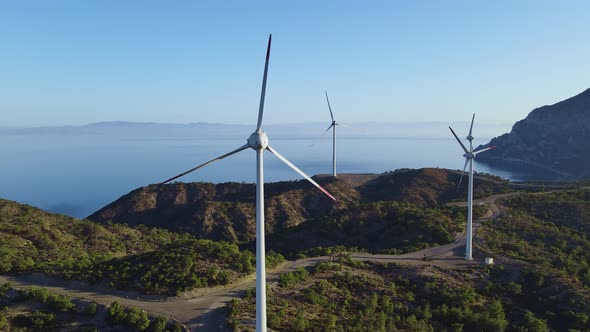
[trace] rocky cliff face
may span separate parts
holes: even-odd
[[[480,147],[494,145],[498,148],[477,156],[479,161],[515,161],[537,165],[561,173],[562,177],[569,179],[585,179],[590,178],[590,88],[580,94],[550,106],[544,106],[533,110],[526,118],[515,123],[510,133],[494,138],[487,144]]]

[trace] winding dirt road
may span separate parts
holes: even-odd
[[[241,297],[245,290],[255,287],[254,276],[249,276],[229,287],[203,290],[199,296],[191,299],[156,297],[158,296],[145,296],[138,293],[117,291],[108,288],[77,281],[66,281],[54,279],[41,275],[23,275],[21,276],[0,276],[0,284],[9,282],[18,288],[36,286],[46,287],[51,292],[94,301],[107,306],[115,300],[127,307],[134,306],[145,310],[153,314],[162,315],[176,319],[192,331],[227,331],[224,325],[225,317],[224,306],[233,299]],[[475,264],[479,262],[463,260],[466,233],[458,235],[454,242],[448,244],[401,255],[375,255],[363,253],[353,253],[352,258],[356,260],[386,262],[393,262],[409,264],[422,264],[437,265],[443,267],[455,267]],[[311,266],[331,258],[323,256],[284,263],[276,269],[267,271],[267,281],[271,283],[276,282],[281,274],[303,267]],[[474,236],[480,221],[498,217],[502,214],[495,201],[517,193],[495,195],[474,201],[475,204],[486,204],[489,208],[488,213],[483,217],[474,223]],[[464,205],[467,203],[458,203],[457,205]]]

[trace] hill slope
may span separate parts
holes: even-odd
[[[341,178],[317,177],[317,181],[336,196],[338,200],[333,202],[305,181],[298,181],[271,183],[265,185],[265,195],[266,233],[270,235],[288,229],[304,229],[303,224],[309,220],[317,220],[321,223],[327,218],[363,220],[367,216],[363,211],[369,207],[362,205],[384,201],[410,204],[414,208],[434,207],[449,200],[465,197],[464,191],[456,192],[459,173],[447,170],[428,169],[404,170],[372,176],[347,174]],[[143,224],[149,226],[166,228],[173,231],[185,231],[199,237],[236,243],[249,243],[255,239],[255,188],[254,184],[232,183],[213,184],[209,183],[176,183],[168,185],[152,185],[135,190],[91,215],[87,219],[102,223],[110,221],[132,225]],[[507,189],[507,185],[495,178],[478,177],[476,181],[477,195],[487,195],[495,191]]]
[[[255,262],[254,255],[247,251],[240,251],[236,245],[208,240],[197,240],[190,235],[173,233],[166,230],[141,226],[133,228],[125,225],[115,224],[100,225],[86,220],[82,221],[66,216],[48,213],[34,207],[0,199],[0,273],[21,273],[40,272],[59,277],[87,280],[93,282],[103,282],[118,288],[133,288],[143,292],[173,294],[189,289],[228,283],[244,275],[252,272]]]
[[[478,160],[491,162],[496,161],[516,161],[536,165],[562,173],[565,177],[573,179],[585,179],[590,178],[590,169],[586,166],[590,161],[589,146],[590,136],[590,88],[577,95],[553,105],[536,108],[524,119],[515,123],[511,132],[495,138],[482,147],[494,145],[498,148],[477,156]]]
[[[269,328],[278,331],[455,331],[483,331],[487,332],[508,331],[587,331],[589,309],[587,305],[589,298],[587,292],[581,293],[579,288],[572,287],[554,276],[540,274],[535,270],[508,271],[498,266],[477,266],[466,269],[445,269],[433,266],[372,263],[342,260],[338,262],[323,262],[308,270],[300,269],[282,276],[277,286],[269,287],[267,312]],[[228,324],[235,331],[252,331],[255,314],[255,298],[251,292],[244,299],[231,302]]]

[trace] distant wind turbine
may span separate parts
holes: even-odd
[[[464,145],[450,126],[449,128],[465,153],[462,157],[465,157],[465,163],[458,186],[459,189],[467,165],[469,164],[468,202],[467,231],[466,248],[465,259],[472,260],[472,216],[473,194],[473,160],[476,156],[478,154],[491,149],[495,148],[495,146],[491,146],[474,152],[472,143],[473,139],[472,133],[475,115],[474,113],[473,115],[468,136],[466,138],[469,142],[470,146],[468,151]]]
[[[266,315],[266,296],[265,261],[264,203],[263,155],[264,149],[269,151],[332,199],[336,200],[332,195],[302,171],[285,158],[277,151],[269,146],[267,134],[262,130],[262,123],[266,86],[272,35],[269,35],[261,94],[256,131],[249,136],[247,143],[232,151],[193,168],[187,171],[162,182],[162,185],[203,167],[249,148],[251,148],[256,151],[257,161],[256,204],[256,332],[267,332]]]
[[[336,122],[333,115],[329,101],[327,93],[327,91],[325,91],[326,98],[330,113],[332,121],[331,125],[329,126],[323,134],[324,136],[331,128],[333,131],[333,161],[332,174],[335,178],[337,176],[336,167],[336,126],[338,126],[342,124]]]

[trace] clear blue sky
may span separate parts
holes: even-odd
[[[511,123],[522,118],[535,107],[565,99],[590,87],[590,1],[232,1],[60,1],[7,1],[0,1],[0,126],[28,126],[74,124],[118,120],[130,121],[255,123],[268,33],[273,34],[265,123],[329,121],[323,93],[327,88],[337,118],[344,122],[385,121],[468,121],[472,112],[476,112],[480,121],[490,123]]]

